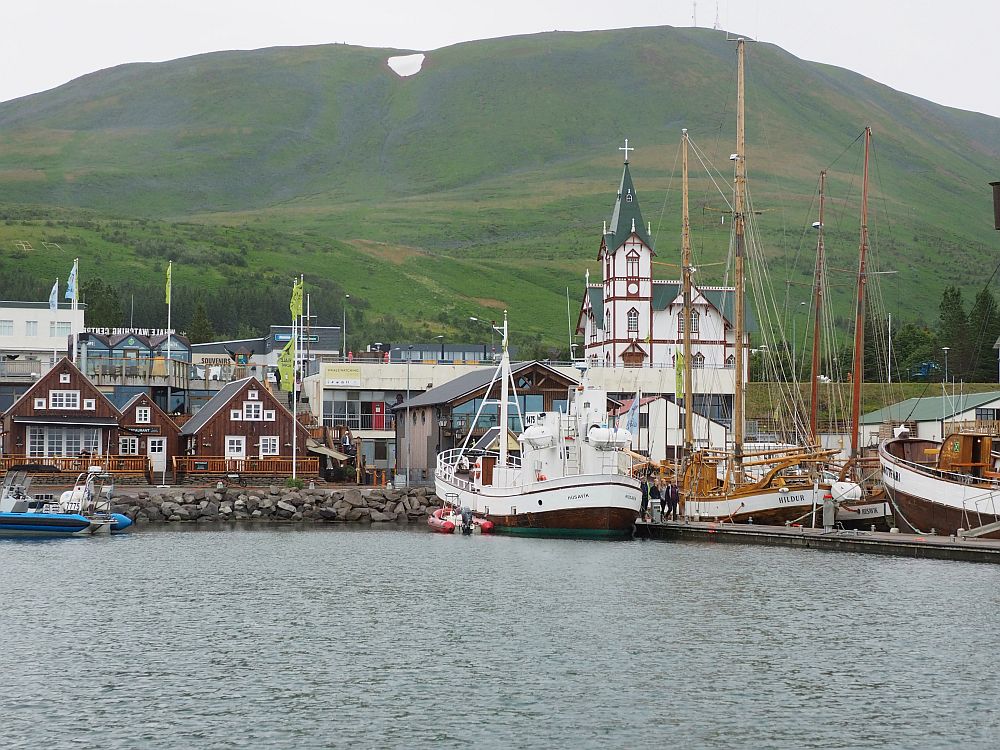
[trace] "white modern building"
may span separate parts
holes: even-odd
[[[70,336],[84,332],[84,318],[86,306],[80,303],[75,311],[69,303],[60,303],[54,310],[45,302],[0,301],[0,352],[6,364],[27,361],[42,363],[46,372],[70,350]]]

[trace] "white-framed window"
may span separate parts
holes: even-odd
[[[80,409],[80,391],[76,390],[54,390],[49,392],[49,409]]]
[[[255,402],[259,398],[257,390],[249,390],[247,393],[247,399]]]
[[[71,322],[50,321],[49,332],[50,338],[67,338],[72,332]]]
[[[700,329],[700,314],[695,310],[691,310],[691,334],[697,334]],[[678,334],[684,334],[684,316],[682,311],[678,318]]]
[[[604,336],[605,340],[613,338],[611,328],[611,314],[610,309],[605,311],[605,315]]]
[[[274,456],[279,455],[279,438],[276,436],[261,436],[260,441],[260,456]]]
[[[628,324],[628,331],[629,335],[634,337],[638,335],[639,327],[639,313],[634,307],[627,312]]]
[[[151,407],[137,407],[135,414],[137,424],[147,424],[151,423]]]
[[[639,275],[639,254],[634,250],[629,252],[626,257],[627,267],[627,276],[630,278],[637,278]]]
[[[14,336],[14,320],[0,320],[0,336]]]
[[[139,451],[139,438],[134,436],[123,436],[119,438],[119,455],[138,455]]]
[[[263,413],[263,417],[264,421],[276,421],[276,410],[265,410]]]
[[[69,384],[71,379],[70,374],[68,373],[60,373],[59,378],[61,384]]]
[[[28,337],[38,337],[38,321],[34,320],[30,320],[25,322],[25,335]]]
[[[47,409],[47,400],[44,398],[34,398],[34,409]]]
[[[230,413],[230,421],[242,421],[242,411],[236,409],[232,409]]]
[[[725,368],[730,369],[735,369],[735,357],[732,353],[725,359]]]
[[[83,406],[84,410],[92,411],[96,410],[96,399],[83,399]]]
[[[263,405],[258,401],[246,401],[243,405],[243,419],[249,421],[258,421],[262,420],[263,412]]]
[[[697,369],[701,369],[705,367],[705,356],[700,352],[693,355],[692,360],[692,368]]]

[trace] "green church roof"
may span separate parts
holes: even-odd
[[[635,233],[643,243],[652,249],[652,243],[648,234],[646,225],[642,218],[637,195],[629,170],[629,165],[626,160],[624,167],[620,186],[605,240],[608,251],[613,252],[625,242],[631,234]]]

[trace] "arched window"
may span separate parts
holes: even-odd
[[[605,322],[604,329],[605,333],[604,336],[605,340],[612,338],[611,323],[611,317],[610,308],[605,311]]]
[[[699,352],[692,356],[692,369],[701,369],[705,367],[705,359],[704,355]]]
[[[629,252],[626,258],[627,262],[627,276],[630,278],[637,278],[639,275],[639,255],[635,250]]]
[[[637,337],[639,329],[639,313],[634,307],[627,312],[628,322],[628,333],[630,337]]]
[[[731,369],[735,369],[735,356],[731,354],[726,358],[725,363],[725,368]]]
[[[592,312],[589,317],[590,339],[591,343],[596,342],[597,338],[597,332],[596,321]]]
[[[692,309],[691,316],[691,334],[697,334],[700,329],[700,314],[696,311]],[[684,334],[684,317],[682,311],[678,318],[678,334]]]

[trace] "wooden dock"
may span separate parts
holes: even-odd
[[[659,522],[637,521],[635,525],[635,537],[668,540],[691,540],[727,543],[801,547],[813,549],[947,560],[1000,563],[1000,540],[879,532],[797,527],[686,521],[669,521]]]

